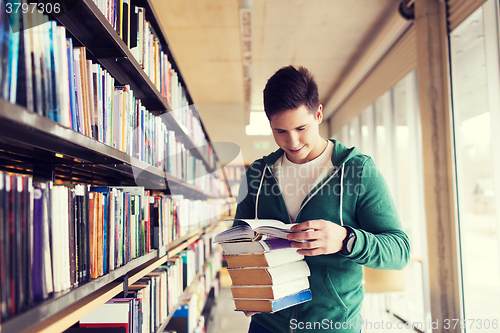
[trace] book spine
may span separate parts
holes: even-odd
[[[103,263],[104,259],[103,254],[103,249],[104,245],[103,238],[103,206],[102,193],[97,193],[97,221],[98,229],[97,227],[98,232],[97,257],[97,265],[98,271],[97,269],[98,276],[103,276]]]
[[[70,190],[69,194],[68,203],[69,217],[70,215],[69,222],[69,244],[70,266],[70,285],[73,287],[77,285],[77,276],[76,255],[77,257],[76,250],[76,241],[75,234],[76,230],[75,225],[75,221],[76,217],[74,208],[75,202],[75,194],[74,190]]]
[[[8,196],[6,180],[7,175],[0,171],[0,318],[2,321],[9,318],[9,265],[9,240],[8,207],[7,209]]]
[[[103,196],[103,228],[103,267],[102,265],[103,275],[104,275],[108,273],[109,261],[109,246],[110,248],[109,242],[108,231],[109,225],[108,227],[109,221],[109,213],[108,202],[109,194],[107,194]]]
[[[85,276],[84,282],[90,281],[90,258],[89,235],[89,231],[90,233],[89,226],[89,195],[88,186],[83,186],[84,191],[83,200],[83,222],[84,228],[83,232],[84,240],[84,249],[85,247],[84,253],[85,259],[84,278]]]
[[[34,191],[34,204],[33,213],[34,217],[33,226],[33,262],[31,270],[33,283],[32,286],[33,299],[35,303],[37,303],[44,299],[43,290],[43,280],[44,276],[43,271],[43,267],[44,263],[43,258],[43,204],[44,196],[42,187],[40,185],[36,185]]]
[[[94,193],[90,192],[89,195],[89,251],[91,260],[90,261],[91,266],[90,269],[91,278],[94,279],[97,277],[96,268],[97,267],[96,260],[97,237],[97,233],[95,219],[95,202]]]
[[[24,231],[22,218],[22,194],[23,188],[21,176],[17,175],[13,175],[11,179],[12,183],[12,187],[14,194],[13,201],[14,233],[13,237],[14,241],[13,268],[14,268],[15,280],[13,282],[15,297],[15,313],[18,313],[25,309],[25,305],[26,297],[24,288],[25,278],[23,270],[22,257],[24,253],[23,240],[23,235]]]
[[[44,192],[42,192],[43,198],[43,240],[44,266],[43,273],[45,277],[44,293],[44,297],[48,296],[54,292],[54,275],[52,269],[52,260],[51,243],[53,238],[51,230],[52,216],[51,204],[52,194],[51,195],[52,187],[52,182],[48,182],[40,185],[44,187]]]

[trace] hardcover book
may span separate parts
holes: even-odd
[[[92,328],[103,327],[123,327],[127,333],[129,333],[132,322],[132,317],[133,307],[132,300],[129,299],[125,302],[113,302],[109,301],[80,320],[80,327]]]
[[[272,313],[282,310],[289,307],[309,301],[313,298],[310,290],[306,289],[295,294],[289,295],[275,300],[261,299],[263,300],[253,299],[234,299],[235,305],[237,311],[267,312]]]
[[[292,241],[286,239],[278,238],[273,238],[271,239],[255,241],[235,242],[219,243],[225,255],[236,254],[242,254],[261,253],[270,251],[278,249],[291,248]]]
[[[226,260],[229,268],[250,267],[271,267],[278,266],[283,264],[300,260],[304,259],[304,255],[297,253],[297,249],[293,248],[284,248],[261,253],[248,254],[230,255],[225,255]]]
[[[300,279],[294,280],[286,283],[274,285],[257,285],[231,286],[232,295],[234,299],[240,298],[249,299],[264,299],[275,300],[298,292],[310,288],[308,277],[305,277]]]
[[[234,268],[227,268],[232,281],[232,285],[275,285],[292,281],[301,278],[309,276],[310,272],[308,265],[303,259],[299,261],[293,262],[270,268],[266,267],[256,267]]]

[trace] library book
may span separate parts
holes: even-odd
[[[290,229],[294,224],[286,224],[278,220],[268,219],[231,219],[224,221],[243,222],[244,224],[237,225],[229,229],[222,232],[215,236],[214,242],[218,243],[240,241],[253,241],[263,239],[267,239],[269,236],[286,239],[288,234],[293,233]]]

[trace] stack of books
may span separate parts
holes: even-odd
[[[232,282],[231,289],[236,311],[263,312],[273,313],[298,304],[306,302],[312,299],[308,278],[310,271],[303,255],[297,253],[295,248],[291,248],[291,242],[286,239],[292,225],[288,225],[276,220],[238,220],[246,223],[233,227],[215,236],[214,241],[222,247]]]

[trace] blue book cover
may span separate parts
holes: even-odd
[[[312,295],[310,289],[306,289],[297,293],[280,298],[275,300],[263,299],[240,299],[236,298],[234,299],[236,310],[239,311],[265,312],[272,313],[312,300]]]
[[[8,98],[11,103],[15,103],[16,101],[17,84],[18,70],[19,48],[19,41],[21,22],[21,11],[13,11],[9,14],[11,27],[9,45],[9,53],[8,76],[8,83],[9,87],[8,92]],[[9,0],[8,3],[13,4],[13,0]]]
[[[109,191],[110,190],[108,186],[92,186],[89,191],[96,192],[107,194]]]
[[[75,81],[74,64],[73,43],[71,38],[66,38],[67,56],[68,62],[67,67],[68,65],[68,76],[70,96],[70,108],[71,114],[72,128],[74,131],[78,131],[78,122],[77,113],[76,96]]]
[[[52,100],[53,120],[59,123],[62,123],[61,108],[58,95],[61,93],[57,86],[58,82],[57,79],[57,75],[58,75],[56,66],[60,65],[60,58],[56,49],[57,45],[57,23],[54,21],[49,21],[50,27],[50,43],[49,47],[50,51],[50,69],[51,71],[50,76],[50,80],[51,92]]]
[[[298,293],[283,297],[278,299],[271,302],[272,308],[272,312],[280,311],[281,310],[289,307],[295,305],[299,304],[312,300],[312,295],[310,289],[306,289]]]
[[[9,73],[9,54],[10,34],[10,30],[11,32],[9,17],[6,15],[2,15],[0,30],[0,41],[2,44],[1,49],[2,53],[0,55],[1,78],[0,85],[0,97],[8,100],[9,88]],[[1,7],[2,13],[6,13],[5,3],[2,0]]]
[[[48,114],[48,118],[60,123],[61,121],[59,106],[57,100],[56,75],[55,63],[56,61],[55,55],[54,48],[56,37],[56,28],[57,24],[53,21],[48,21],[50,22],[42,24],[42,26],[47,25],[46,30],[48,33],[49,38],[46,40],[44,52],[45,62],[46,86],[45,84],[46,90],[46,99]]]
[[[5,15],[1,15],[0,18],[0,61],[0,89],[2,86],[2,81],[4,76],[2,63],[3,61],[3,51],[4,47],[3,44],[4,40],[3,31],[4,21],[6,20],[7,16]],[[0,12],[3,13],[6,11],[5,2],[1,1],[0,2]],[[0,97],[3,97],[1,93],[1,89],[0,91]]]

